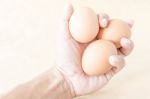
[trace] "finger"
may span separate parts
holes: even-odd
[[[98,89],[104,86],[115,74],[123,68],[125,63],[124,64],[124,60],[123,57],[119,56],[115,55],[117,56],[111,56],[110,59],[110,64],[113,65],[114,68],[113,68],[106,73],[99,76],[92,76],[88,77],[88,79],[89,81],[88,80],[89,84],[90,85],[93,87],[94,87]],[[93,85],[93,82],[97,82],[95,83]]]
[[[87,91],[90,91],[88,92],[87,93],[91,92],[90,93],[95,91],[101,88],[108,83],[108,82],[114,75],[115,74],[113,70],[108,71],[107,73],[97,76],[87,76],[86,79],[87,81],[84,83],[88,83],[89,86],[86,87]]]
[[[99,89],[100,88],[104,86],[113,76],[114,75],[114,71],[112,70],[108,71],[107,73],[99,75],[100,76],[86,76],[87,78],[85,79],[87,79],[89,83],[89,87],[90,85],[93,86],[93,89],[95,85],[95,88]],[[96,82],[95,84],[93,83]]]
[[[118,48],[117,51],[118,55],[125,57],[123,56],[125,56],[120,50],[120,48]]]
[[[67,3],[64,8],[64,11],[63,20],[69,22],[71,16],[73,12],[73,6],[71,4]]]
[[[125,65],[125,60],[123,56],[117,55],[112,55],[114,56],[110,56],[109,61],[109,63],[113,66],[112,69],[115,73],[119,72]]]
[[[69,21],[71,16],[73,12],[73,8],[71,4],[66,4],[65,9],[64,7],[64,12],[60,21],[59,26],[59,32],[58,37],[61,37],[58,39],[66,39],[71,37],[69,29]]]
[[[120,42],[120,43],[122,47],[121,46],[120,51],[124,56],[125,54],[125,56],[130,54],[134,47],[134,43],[130,40],[125,38],[122,38]]]
[[[130,27],[132,28],[134,24],[134,20],[132,19],[128,19],[124,20],[129,26]]]
[[[104,13],[99,13],[101,14],[98,14],[99,23],[101,28],[104,28],[108,25],[109,21],[109,16],[108,15]]]
[[[106,79],[107,79],[108,82],[115,74],[114,70],[110,69],[112,70],[110,70],[106,73],[104,74]]]
[[[89,80],[85,83],[88,83],[88,86],[85,88],[90,91],[90,93],[98,90],[99,89],[100,89],[105,85],[107,84],[109,80],[113,77],[113,74],[110,74],[113,72],[109,72],[108,74],[107,72],[107,76],[104,74],[97,76],[89,76],[85,79]],[[109,78],[106,77],[109,76]]]

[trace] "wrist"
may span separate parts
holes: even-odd
[[[52,69],[48,71],[43,73],[37,77],[28,82],[25,83],[18,86],[14,89],[8,93],[6,94],[2,97],[0,97],[0,99],[20,99],[21,96],[22,98],[23,99],[46,99],[44,98],[48,99],[46,98],[55,99],[72,99],[73,97],[71,91],[71,89],[68,83],[61,73],[56,69],[52,68],[54,69]]]
[[[53,68],[49,73],[50,87],[54,87],[52,89],[54,88],[54,90],[51,90],[55,92],[54,95],[55,93],[57,97],[58,96],[59,97],[53,99],[72,99],[74,96],[73,90],[71,89],[73,89],[68,79],[66,79],[62,73],[57,68]],[[56,83],[54,84],[50,83],[52,82]]]
[[[63,78],[65,83],[66,83],[68,87],[67,86],[67,90],[71,90],[70,91],[72,98],[76,96],[75,95],[74,89],[72,83],[70,80],[69,78],[68,80],[68,76],[67,78],[62,71],[60,69],[56,68],[56,71],[60,73],[60,74]]]

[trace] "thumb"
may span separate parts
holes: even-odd
[[[123,56],[119,55],[112,55],[114,56],[110,56],[109,61],[109,63],[113,66],[112,70],[116,73],[120,71],[125,65],[125,60]]]
[[[71,16],[73,12],[73,8],[71,4],[66,4],[65,9],[64,7],[64,11],[59,23],[59,31],[57,37],[60,39],[67,39],[71,37],[69,27],[69,21]]]

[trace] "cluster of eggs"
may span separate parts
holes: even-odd
[[[80,43],[90,43],[84,51],[82,57],[82,67],[84,72],[88,75],[95,76],[95,75],[99,75],[105,73],[113,67],[109,64],[109,57],[112,55],[117,55],[117,48],[120,48],[120,41],[122,37],[129,38],[130,38],[131,32],[129,25],[125,22],[119,19],[114,19],[110,20],[107,27],[105,28],[100,28],[98,18],[96,13],[90,8],[86,7],[83,7],[76,10],[75,11],[72,15],[70,19],[69,26],[70,31],[73,38]]]

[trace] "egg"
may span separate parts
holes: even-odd
[[[77,8],[79,9],[75,10],[70,19],[69,23],[69,27],[72,37],[77,41],[81,43],[86,43],[92,41],[97,35],[99,31],[99,26],[97,14],[90,8],[86,7],[80,7],[82,8]]]
[[[100,30],[99,34],[98,35],[98,39],[102,39],[111,41],[115,44],[117,48],[121,47],[120,42],[121,38],[125,37],[126,38],[130,38],[131,34],[131,30],[128,24],[125,22],[119,19],[114,19],[110,20],[110,21],[107,27]]]
[[[110,65],[109,61],[109,57],[112,55],[117,55],[117,50],[114,44],[111,42],[104,40],[97,40],[93,42],[88,45],[84,52],[82,56],[82,66],[83,70],[87,75],[94,76],[100,75],[105,73],[109,70],[110,70],[112,66]]]

